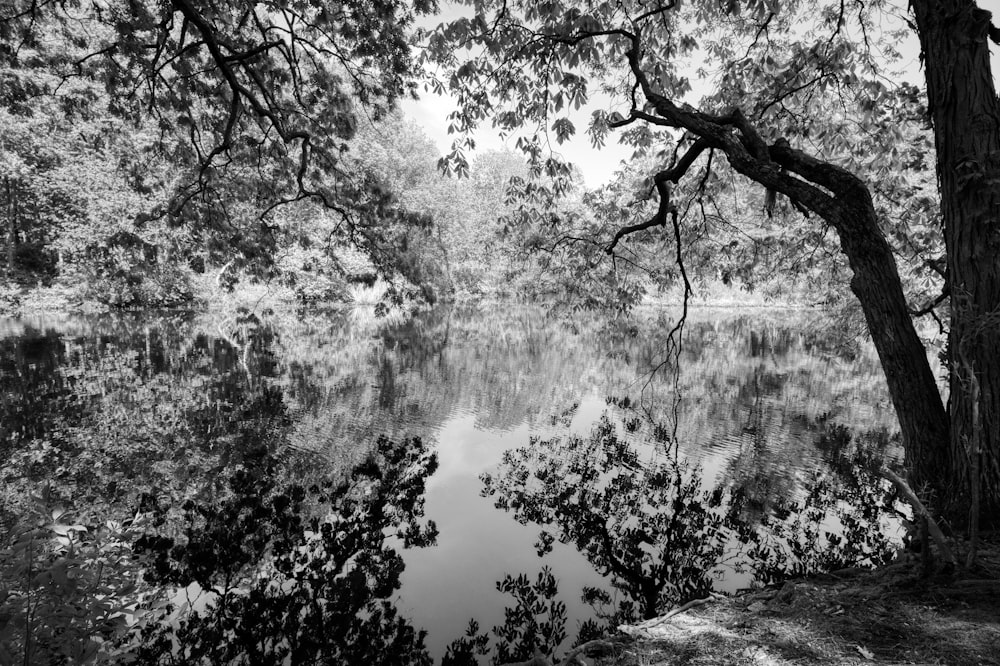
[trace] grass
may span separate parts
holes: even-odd
[[[368,305],[373,306],[379,303],[390,284],[381,278],[377,278],[370,287],[362,283],[356,283],[348,285],[348,302],[354,305]]]

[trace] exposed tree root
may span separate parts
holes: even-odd
[[[625,633],[629,633],[632,631],[639,631],[651,629],[667,621],[671,618],[677,615],[693,608],[698,607],[725,597],[725,596],[714,592],[703,598],[690,601],[677,608],[673,609],[662,616],[656,617],[634,625],[624,625],[618,628]]]
[[[880,471],[880,475],[889,480],[897,489],[906,501],[910,504],[914,511],[915,517],[923,518],[926,522],[927,528],[930,535],[939,549],[941,557],[954,569],[958,563],[942,531],[925,506],[905,481],[886,467]]]

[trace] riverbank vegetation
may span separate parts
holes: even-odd
[[[381,106],[413,84],[390,90],[374,108],[344,92],[327,91],[338,111],[311,132],[325,132],[328,165],[311,176],[334,193],[295,182],[294,156],[268,152],[266,162],[249,163],[253,151],[236,153],[223,144],[209,166],[200,159],[211,153],[211,132],[221,132],[220,118],[197,115],[203,103],[194,90],[173,91],[168,110],[153,117],[123,103],[122,92],[108,83],[109,72],[85,55],[103,48],[136,48],[134,41],[118,42],[114,19],[60,17],[56,11],[38,35],[28,38],[6,60],[4,84],[10,101],[0,115],[4,162],[4,280],[0,295],[0,311],[13,314],[45,311],[201,307],[231,290],[267,294],[277,302],[325,304],[350,302],[380,279],[377,298],[388,304],[444,300],[557,299],[576,306],[628,308],[646,298],[673,303],[684,299],[677,268],[668,263],[652,269],[649,254],[659,252],[657,244],[613,266],[592,265],[603,247],[600,240],[642,209],[640,162],[625,166],[608,186],[587,190],[579,174],[570,172],[559,201],[548,201],[545,186],[535,192],[536,175],[518,151],[477,153],[454,178],[438,170],[438,149],[411,120]],[[729,188],[713,201],[714,215],[684,232],[693,255],[687,267],[701,301],[828,305],[845,301],[843,269],[822,234],[803,244],[802,229],[761,215],[753,196]],[[147,82],[160,63],[140,61],[128,67],[112,60],[113,76]],[[596,243],[567,243],[561,224],[575,225]],[[61,40],[83,25],[92,37],[68,48]],[[243,107],[236,117],[243,123],[281,124],[281,118],[256,119]],[[525,228],[522,215],[546,207],[550,225],[539,219]],[[271,144],[250,134],[244,139],[259,153]],[[786,274],[778,266],[784,260],[801,267]],[[807,269],[804,264],[817,256],[826,258]],[[191,130],[206,133],[192,143]],[[169,87],[170,78],[149,85]],[[726,226],[736,219],[748,227]]]

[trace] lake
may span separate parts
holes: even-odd
[[[43,486],[76,514],[75,522],[91,527],[146,511],[157,517],[149,528],[182,542],[185,505],[222,502],[232,468],[253,467],[246,442],[264,443],[271,483],[304,484],[359,469],[382,436],[396,442],[418,437],[435,461],[419,484],[423,517],[437,525],[434,545],[402,549],[404,538],[387,528],[384,543],[402,554],[397,590],[383,596],[413,627],[427,629],[426,652],[439,659],[474,617],[484,631],[502,624],[516,598],[561,617],[569,638],[588,620],[641,616],[712,589],[732,592],[754,580],[744,563],[760,542],[742,543],[739,536],[773,515],[787,519],[787,503],[830,515],[799,527],[799,543],[785,550],[805,562],[800,543],[821,526],[849,534],[853,523],[834,512],[844,501],[820,502],[812,490],[831,475],[831,451],[853,438],[894,456],[894,415],[872,347],[831,328],[821,314],[788,310],[694,311],[686,322],[680,347],[669,335],[678,312],[645,309],[626,319],[581,312],[560,316],[533,307],[507,306],[482,311],[447,306],[409,317],[376,318],[371,311],[276,313],[221,312],[0,319],[0,441],[4,487],[0,517],[10,532],[30,513],[28,497]],[[558,584],[558,593],[531,584],[546,566]],[[497,582],[513,575],[501,592]]]

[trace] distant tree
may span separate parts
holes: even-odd
[[[461,172],[472,132],[488,117],[504,131],[526,133],[518,140],[535,174],[551,179],[550,193],[567,188],[570,169],[546,149],[576,134],[569,110],[583,106],[598,87],[608,100],[607,108],[594,113],[587,131],[597,146],[615,129],[642,153],[660,153],[649,170],[645,190],[652,195],[655,208],[647,219],[622,224],[602,245],[611,256],[632,236],[666,225],[670,233],[682,283],[688,290],[683,234],[689,202],[697,203],[716,163],[724,159],[743,184],[762,185],[767,213],[777,212],[776,199],[788,202],[792,220],[799,213],[835,230],[851,273],[850,283],[878,351],[902,431],[912,482],[933,494],[938,509],[961,521],[971,505],[973,518],[1000,515],[1000,326],[1000,266],[995,259],[1000,233],[993,221],[1000,202],[1000,105],[990,72],[988,38],[999,35],[987,12],[972,1],[913,0],[901,22],[892,18],[905,10],[901,3],[782,2],[584,2],[561,0],[550,2],[474,2],[468,14],[429,33],[425,59],[442,66],[449,76],[432,84],[457,96],[458,108],[450,118],[458,138],[443,167]],[[926,111],[933,126],[943,234],[934,229],[935,204],[904,176],[922,157],[911,149],[912,127],[926,117],[914,87],[893,85],[885,70],[909,24],[920,39],[926,76]],[[888,234],[905,236],[923,250],[942,236],[947,255],[925,260],[940,275],[944,291],[928,306],[907,304]],[[911,317],[933,310],[948,298],[950,407],[946,408]],[[694,107],[687,100],[692,87],[684,65],[705,62],[711,66],[718,88]],[[919,214],[930,223],[901,235],[877,198],[883,191],[899,210]]]
[[[109,114],[107,93],[93,81],[78,78],[60,85],[59,77],[46,67],[28,66],[6,69],[1,85],[9,105],[0,111],[0,142],[5,170],[0,199],[6,232],[0,243],[6,245],[8,275],[18,268],[22,278],[48,281],[61,274],[80,294],[111,305],[160,305],[185,300],[187,291],[183,275],[170,260],[184,261],[191,239],[184,233],[173,233],[163,221],[133,224],[140,212],[163,204],[170,183],[169,165],[152,150],[155,135],[148,124],[137,126]],[[58,95],[40,93],[58,88]],[[24,87],[31,86],[36,92],[27,94]],[[28,60],[28,48],[20,54]]]
[[[476,157],[470,165],[467,179],[448,179],[436,169],[438,150],[418,126],[396,113],[377,124],[362,123],[351,147],[360,163],[380,181],[390,185],[401,206],[412,213],[426,217],[426,225],[383,225],[386,241],[381,244],[397,248],[397,253],[387,258],[387,268],[392,265],[413,283],[433,291],[436,296],[452,294],[481,296],[511,294],[529,287],[536,272],[530,270],[532,258],[524,255],[522,240],[505,224],[514,210],[507,193],[509,180],[526,178],[526,169],[521,157],[511,151],[487,151]]]

